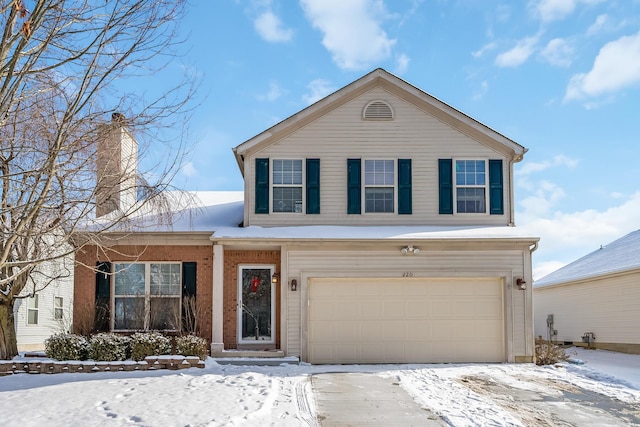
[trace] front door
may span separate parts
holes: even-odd
[[[275,287],[272,283],[272,278],[274,271],[274,266],[254,265],[239,265],[238,290],[238,344],[270,344],[275,343]]]

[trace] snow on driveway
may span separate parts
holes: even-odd
[[[509,426],[546,425],[632,425],[640,421],[640,355],[623,355],[618,353],[580,350],[574,356],[586,362],[582,365],[566,364],[543,367],[526,364],[406,365],[285,365],[273,367],[219,365],[209,358],[205,368],[176,371],[112,372],[48,375],[19,374],[0,378],[0,423],[4,426],[132,425],[147,426],[316,426],[314,399],[309,379],[313,374],[329,372],[367,372],[386,377],[393,377],[423,406],[428,408],[451,426]]]

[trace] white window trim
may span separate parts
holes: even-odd
[[[398,158],[362,158],[361,179],[362,186],[361,203],[362,208],[361,211],[363,215],[398,215]],[[366,161],[376,161],[374,160],[392,161],[394,170],[394,181],[393,185],[366,185]],[[366,207],[366,188],[393,188],[394,195],[393,206],[393,212],[367,212]]]
[[[27,299],[28,300],[27,305],[27,309],[26,322],[27,326],[38,326],[40,323],[40,315],[39,311],[40,299],[39,295],[36,292],[35,294]],[[36,312],[36,317],[37,321],[34,323],[30,323],[29,320],[29,314],[32,310]],[[30,307],[29,301],[35,301],[35,307]]]
[[[270,161],[269,168],[269,205],[270,213],[278,215],[297,215],[305,214],[306,210],[306,159],[297,157],[275,157],[268,160]],[[300,160],[302,164],[301,168],[302,172],[301,183],[300,185],[292,184],[274,184],[273,179],[274,169],[273,164],[275,160]],[[273,209],[274,198],[273,193],[274,188],[296,188],[301,187],[301,192],[302,204],[300,212],[275,212]]]
[[[488,158],[476,157],[460,157],[452,159],[453,163],[452,166],[453,198],[453,211],[454,215],[479,217],[480,216],[489,216],[489,181]],[[456,161],[484,161],[485,165],[485,185],[462,185],[459,187],[468,188],[485,188],[485,212],[464,212],[458,213],[457,208],[458,203],[457,196],[457,191],[458,187],[456,169]]]
[[[123,332],[136,330],[140,329],[115,329],[115,302],[116,296],[119,296],[128,298],[135,297],[134,295],[124,295],[116,294],[115,287],[115,268],[117,264],[145,264],[145,293],[143,297],[136,297],[139,298],[144,298],[145,308],[145,317],[142,330],[149,330],[151,297],[150,290],[151,285],[150,280],[151,271],[150,266],[152,264],[172,264],[180,266],[180,282],[182,282],[182,262],[176,261],[114,261],[112,264],[112,276],[110,304],[111,315],[110,324],[110,329],[115,332]],[[180,292],[176,295],[164,295],[163,298],[179,298],[181,306],[182,302],[182,287],[180,287]],[[174,330],[181,330],[181,324],[179,328]]]
[[[276,300],[275,302],[276,294],[275,290],[276,286],[272,283],[271,288],[271,340],[262,340],[258,341],[254,340],[243,340],[241,327],[242,319],[242,271],[245,269],[269,269],[269,276],[272,277],[275,271],[275,265],[271,264],[239,264],[237,272],[237,322],[236,326],[237,344],[275,344],[277,332],[276,315]]]

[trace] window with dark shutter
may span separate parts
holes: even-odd
[[[347,214],[361,214],[361,159],[347,159]]]
[[[490,211],[490,215],[499,215],[504,214],[504,205],[503,182],[503,175],[502,160],[498,159],[496,160],[489,160],[489,189]]]
[[[438,159],[439,181],[439,214],[453,214],[453,189],[452,166],[452,159]]]
[[[398,159],[398,214],[412,214],[412,172],[411,159]]]
[[[255,177],[255,214],[269,214],[269,158],[256,158]]]
[[[306,214],[320,214],[320,159],[306,159]]]

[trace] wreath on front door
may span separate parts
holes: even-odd
[[[269,286],[263,284],[261,279],[257,276],[253,276],[250,280],[249,292],[248,292],[243,296],[252,299],[257,300],[266,295],[267,292],[270,291]]]

